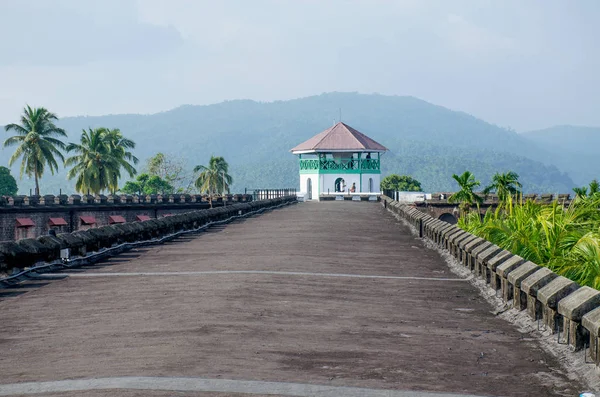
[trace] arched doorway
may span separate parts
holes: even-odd
[[[369,189],[369,193],[372,193],[373,191],[373,179],[371,178],[369,178],[368,185]]]
[[[449,213],[445,213],[441,215],[440,215],[438,219],[445,222],[452,224],[457,224],[457,220],[454,215],[453,215]]]
[[[335,192],[343,192],[345,189],[345,183],[344,179],[340,177],[335,180],[334,187]]]
[[[307,198],[308,200],[312,200],[312,182],[311,178],[308,178],[307,181]]]

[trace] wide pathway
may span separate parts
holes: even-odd
[[[200,396],[207,397],[271,395],[290,396],[385,396],[392,397],[429,396],[431,392],[486,396],[574,396],[581,390],[580,385],[566,377],[555,359],[508,323],[492,315],[491,308],[468,282],[451,273],[438,253],[427,248],[378,204],[349,202],[301,203],[166,244],[125,253],[100,265],[69,272],[69,277],[49,280],[23,294],[0,290],[0,395],[77,396]]]

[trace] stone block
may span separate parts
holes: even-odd
[[[449,230],[452,229],[456,229],[456,226],[450,224],[446,224],[438,230],[436,234],[435,233],[434,241],[436,244],[440,244],[440,240],[444,233]]]
[[[582,349],[584,345],[588,343],[589,339],[589,332],[586,328],[582,326],[582,317],[600,306],[600,291],[594,289],[586,286],[583,286],[571,294],[559,301],[558,306],[558,314],[563,316],[563,320],[564,340],[572,346],[576,350]]]
[[[474,237],[471,233],[467,232],[467,233],[455,238],[452,242],[451,247],[450,253],[456,258],[458,259],[458,255],[460,252],[460,246],[463,241],[468,240]]]
[[[475,258],[476,259],[475,264],[475,274],[480,275],[484,274],[483,269],[487,267],[487,261],[493,257],[497,254],[503,249],[493,244],[485,250],[478,254]]]
[[[503,299],[508,303],[513,297],[513,292],[512,285],[509,284],[507,278],[510,273],[524,262],[523,258],[517,255],[514,255],[503,262],[501,265],[497,266],[496,271],[496,285],[500,284],[502,292]]]
[[[558,276],[545,286],[539,289],[538,292],[537,297],[542,306],[542,315],[544,323],[550,328],[552,332],[562,329],[562,322],[558,322],[557,306],[559,301],[579,288],[579,286],[574,282],[562,276]]]
[[[479,237],[471,234],[466,238],[464,238],[457,242],[457,251],[455,255],[456,259],[461,263],[463,263],[463,257],[465,253],[465,249],[466,245],[473,241],[477,239],[481,239]]]
[[[479,245],[476,245],[470,252],[468,246],[466,249],[467,257],[465,265],[471,270],[474,270],[477,260],[478,255],[479,255],[494,245],[487,240],[483,240]]]
[[[527,312],[534,321],[542,318],[542,306],[537,297],[538,290],[546,285],[559,276],[553,272],[549,268],[541,267],[522,281],[521,284],[521,291],[525,293],[527,297]]]
[[[459,229],[452,233],[445,236],[444,248],[446,249],[450,249],[451,240],[454,238],[458,237],[458,236],[463,234],[467,232],[463,231],[465,230]]]
[[[508,259],[514,255],[506,250],[502,250],[493,257],[488,260],[486,268],[484,269],[486,282],[490,284],[493,289],[496,290],[500,289],[500,286],[499,280],[496,276],[496,268],[501,264]]]
[[[508,282],[513,288],[513,301],[514,307],[518,310],[522,310],[526,309],[527,305],[527,294],[521,289],[522,281],[539,269],[540,267],[533,262],[527,261],[508,274],[507,278]]]
[[[469,256],[473,250],[486,243],[491,244],[484,239],[478,237],[478,238],[472,240],[467,244],[466,244],[461,248],[462,252],[461,254],[462,260],[462,264],[468,267],[469,259],[470,261]]]

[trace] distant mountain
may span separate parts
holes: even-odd
[[[160,151],[177,155],[186,161],[190,168],[197,164],[206,164],[211,154],[224,156],[230,163],[235,181],[234,190],[243,192],[244,188],[298,186],[297,158],[289,153],[289,149],[330,126],[339,119],[340,109],[343,121],[391,149],[384,157],[383,172],[409,173],[421,181],[425,191],[456,189],[451,175],[469,169],[485,184],[495,172],[517,171],[527,191],[570,192],[575,183],[555,166],[534,160],[548,157],[538,144],[520,134],[492,125],[465,113],[450,110],[413,97],[369,95],[354,93],[329,93],[300,99],[262,103],[249,100],[235,100],[207,106],[182,106],[169,111],[151,115],[111,115],[95,117],[72,117],[61,119],[59,124],[69,132],[71,142],[77,140],[82,129],[101,126],[120,129],[128,137],[137,142],[136,155],[143,160]],[[41,185],[44,192],[58,192],[58,188],[73,189],[62,173],[56,176],[45,175]],[[6,164],[10,153],[7,148],[0,153],[0,164]],[[21,191],[29,191],[31,181],[21,181]]]
[[[598,161],[598,149],[600,146],[600,127],[586,127],[578,126],[565,125],[551,127],[546,129],[526,132],[521,135],[540,147],[546,153],[548,157],[540,160],[548,164],[553,164],[567,172],[578,185],[585,185],[595,178],[600,179],[600,164]]]

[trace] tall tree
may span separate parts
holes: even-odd
[[[229,187],[233,180],[231,176],[228,173],[228,164],[223,157],[219,157],[211,156],[208,166],[199,165],[194,168],[194,173],[199,172],[195,184],[201,193],[206,193],[210,196],[211,206],[212,204],[212,196],[218,194],[222,194],[226,191],[229,192]]]
[[[137,172],[133,165],[129,162],[136,164],[140,161],[135,157],[129,149],[135,149],[135,142],[129,139],[125,138],[119,129],[106,129],[104,133],[104,138],[109,149],[110,155],[117,160],[119,167],[117,170],[111,170],[111,175],[109,187],[115,193],[118,189],[118,180],[120,177],[120,168],[124,169],[130,177],[134,177]]]
[[[495,173],[492,179],[492,183],[488,186],[484,188],[483,193],[487,195],[492,192],[496,192],[500,201],[505,202],[512,196],[517,194],[522,186],[518,179],[519,179],[519,175],[516,172],[510,171],[506,173]]]
[[[67,175],[69,179],[77,178],[75,189],[80,192],[89,191],[97,195],[106,190],[116,191],[118,182],[121,175],[121,168],[124,168],[132,178],[137,172],[127,159],[137,162],[136,158],[126,149],[134,146],[133,142],[125,139],[119,131],[102,128],[90,129],[82,131],[79,145],[71,142],[67,147],[67,152],[76,154],[66,159],[66,166],[72,166]],[[130,142],[122,145],[123,140]]]
[[[478,206],[483,202],[483,198],[474,192],[474,188],[480,186],[480,181],[477,181],[474,176],[470,171],[465,171],[462,175],[453,174],[453,178],[458,184],[460,190],[449,197],[447,202],[454,203],[460,203],[460,208],[463,214],[467,213],[472,205],[475,204]]]
[[[64,130],[58,127],[53,123],[59,119],[55,114],[42,107],[38,108],[31,108],[28,104],[24,110],[19,124],[9,124],[5,126],[5,131],[13,131],[17,134],[5,140],[4,147],[18,146],[8,162],[11,166],[21,157],[20,178],[25,174],[29,177],[33,176],[35,180],[35,194],[40,195],[39,181],[47,167],[53,175],[58,169],[57,158],[64,162],[64,157],[60,150],[65,149],[65,145],[59,138],[67,136]]]
[[[5,196],[13,196],[17,194],[18,189],[16,181],[14,177],[10,174],[10,170],[6,167],[0,166],[0,195]]]
[[[194,184],[194,177],[187,169],[185,162],[178,158],[159,152],[156,155],[149,158],[146,165],[147,171],[150,176],[157,176],[172,186],[174,191],[180,193],[189,193]]]

